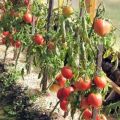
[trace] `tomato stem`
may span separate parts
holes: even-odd
[[[58,101],[53,109],[50,113],[49,117],[51,117],[53,113],[57,107],[59,105],[60,101]]]
[[[17,57],[15,63],[15,69],[16,69],[18,61],[22,48],[21,46],[17,55]]]
[[[14,56],[13,54],[13,60],[15,60],[17,56],[17,48],[15,47],[13,51],[14,53],[13,52]]]

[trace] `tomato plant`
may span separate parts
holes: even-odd
[[[39,68],[38,78],[41,78],[42,91],[46,91],[48,86],[48,78],[50,81],[49,90],[56,92],[59,100],[61,109],[66,112],[68,111],[68,105],[70,105],[71,117],[74,117],[75,111],[79,110],[83,112],[83,119],[91,119],[93,113],[91,107],[99,109],[102,111],[102,106],[104,97],[107,93],[107,82],[105,78],[107,76],[101,76],[100,74],[102,70],[100,65],[97,63],[101,60],[95,60],[99,56],[98,53],[100,43],[107,49],[111,46],[111,41],[114,37],[112,30],[112,24],[101,17],[104,10],[104,8],[102,12],[101,8],[97,8],[96,16],[92,14],[92,20],[94,16],[95,16],[93,24],[91,21],[91,16],[90,12],[86,7],[86,2],[88,5],[90,1],[79,0],[80,7],[79,11],[74,11],[69,0],[66,5],[56,9],[52,8],[53,4],[52,0],[49,1],[49,5],[47,4],[41,4],[41,2],[37,0],[32,1],[26,0],[18,1],[12,0],[8,0],[5,4],[5,10],[0,22],[0,30],[2,34],[2,42],[6,47],[5,55],[4,60],[6,59],[7,51],[9,47],[13,47],[18,50],[17,56],[15,60],[16,65],[21,52],[25,50],[26,54],[25,68],[22,69],[21,73],[24,74],[26,67],[28,74],[32,65],[36,68]],[[95,7],[95,4],[92,6]],[[62,8],[62,11],[59,10]],[[56,74],[61,73],[58,75]]]

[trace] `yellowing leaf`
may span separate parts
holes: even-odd
[[[112,53],[112,50],[110,49],[108,49],[105,53],[103,57],[105,58],[109,57]]]
[[[118,56],[117,55],[113,55],[111,62],[115,62],[117,60]]]

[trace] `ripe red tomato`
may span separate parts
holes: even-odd
[[[35,36],[34,34],[33,41],[38,45],[43,45],[44,43],[44,39],[42,35],[38,34],[36,34]]]
[[[87,108],[87,110],[86,108],[83,112],[83,119],[86,120],[91,120],[92,116],[92,111]]]
[[[62,97],[63,92],[63,88],[60,88],[57,93],[57,98],[61,100],[62,98],[63,100],[63,95]]]
[[[61,101],[60,102],[60,107],[65,113],[68,109],[68,101],[67,100],[63,100]]]
[[[105,87],[107,83],[107,81],[104,76],[100,77],[99,76],[95,76],[94,81],[94,82],[97,87],[101,89],[105,88]]]
[[[6,41],[3,37],[2,42],[2,44],[5,45],[6,43]]]
[[[70,67],[66,66],[64,66],[61,70],[62,75],[67,79],[72,79],[73,77],[73,73]]]
[[[58,84],[62,87],[64,87],[66,82],[66,78],[63,77],[62,74],[58,74],[60,75],[57,75],[56,80]]]
[[[102,106],[102,95],[98,93],[99,94],[92,93],[88,95],[88,103],[93,107],[97,108]]]
[[[20,48],[22,44],[21,41],[17,40],[19,41],[15,41],[14,45],[16,48]]]
[[[85,109],[89,107],[89,105],[87,100],[88,99],[84,97],[84,98],[81,99],[80,103],[80,107],[81,109]]]
[[[24,0],[24,3],[27,7],[29,4],[29,0]]]
[[[86,80],[81,79],[83,78],[78,78],[80,79],[74,83],[76,84],[74,85],[76,89],[76,90],[80,90],[84,91],[89,89],[91,86],[91,81],[88,77]]]
[[[67,99],[69,96],[74,90],[74,88],[70,86],[71,87],[66,87],[59,89],[57,95],[58,99],[63,100],[63,99]]]
[[[4,31],[2,34],[6,37],[10,35],[10,32],[8,31]]]
[[[63,15],[67,17],[68,17],[73,14],[74,11],[72,7],[70,6],[66,6],[64,7],[63,8]]]
[[[32,19],[33,19],[31,14],[27,12],[26,12],[23,17],[23,20],[27,23],[32,23]]]
[[[109,22],[102,19],[96,19],[94,23],[94,30],[99,36],[103,37],[109,33],[110,33],[111,29],[111,24]]]
[[[63,88],[63,93],[62,93],[64,98],[68,98],[72,91],[73,92],[74,91],[73,87],[67,87]]]

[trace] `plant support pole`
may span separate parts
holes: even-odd
[[[43,77],[41,81],[42,87],[42,91],[46,92],[47,87],[48,75],[48,68],[47,64],[46,64],[43,71]],[[49,0],[49,5],[48,12],[47,25],[46,27],[47,31],[48,33],[49,31],[50,26],[50,22],[52,14],[52,13],[54,2],[54,0]],[[49,38],[49,36],[46,37],[48,37],[46,43],[48,42]],[[48,52],[47,48],[46,50],[46,54]]]
[[[49,0],[49,7],[48,12],[47,25],[47,31],[49,32],[50,25],[50,21],[52,14],[53,7],[54,3],[54,0]]]
[[[95,75],[98,75],[99,73],[102,69],[102,63],[103,49],[103,44],[98,44],[98,50],[96,63],[97,67],[96,65],[96,71]],[[93,113],[92,120],[96,120],[96,118],[98,111],[96,108],[93,108]]]

